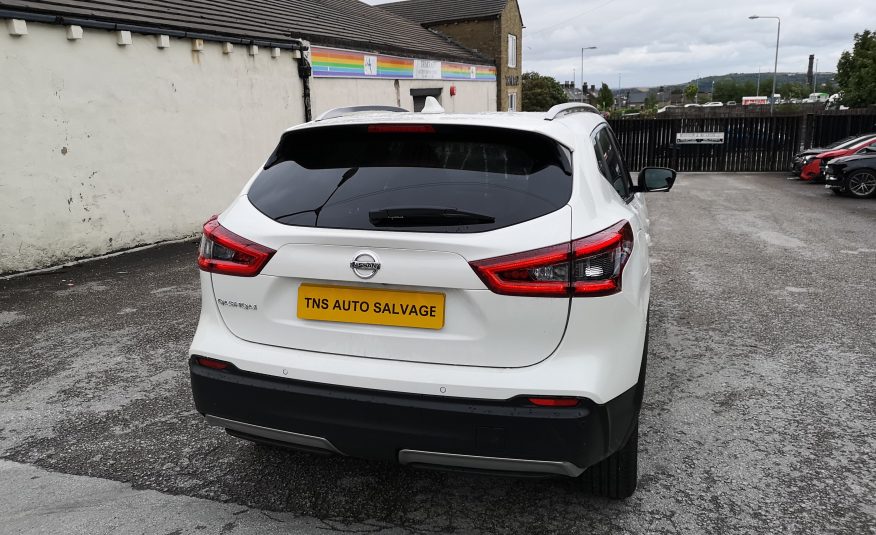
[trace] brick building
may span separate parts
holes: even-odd
[[[523,23],[517,0],[407,0],[380,5],[379,7],[420,24],[424,27],[441,33],[464,46],[493,59],[497,68],[497,108],[501,111],[519,111],[521,107],[522,88],[520,78],[522,66],[522,35]]]

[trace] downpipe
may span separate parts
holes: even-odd
[[[312,122],[312,116],[311,93],[310,83],[312,75],[312,66],[308,58],[309,46],[301,41],[301,57],[297,59],[298,69],[298,75],[302,81],[303,91],[302,97],[303,99],[305,122]]]

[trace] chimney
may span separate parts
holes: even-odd
[[[810,54],[809,57],[807,75],[807,87],[811,87],[813,83],[813,70],[814,58],[814,54]]]

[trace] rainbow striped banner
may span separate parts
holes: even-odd
[[[496,81],[496,68],[489,66],[473,65],[454,63],[442,63],[442,78],[450,80],[467,80],[492,81]]]
[[[415,72],[432,72],[438,69],[415,69],[415,63],[422,60],[377,54],[371,54],[354,51],[312,46],[311,51],[311,60],[314,77],[376,78],[387,79],[415,79]],[[441,62],[429,62],[440,64],[441,80],[467,80],[496,82],[496,68],[491,66]],[[431,76],[424,79],[436,79]]]

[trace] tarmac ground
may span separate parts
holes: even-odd
[[[637,494],[625,501],[607,501],[578,491],[575,481],[516,479],[415,470],[391,464],[258,447],[206,425],[192,407],[186,352],[198,320],[199,298],[195,243],[167,245],[0,283],[0,533],[387,533],[813,533],[876,534],[876,201],[836,197],[820,186],[788,181],[780,174],[682,174],[670,194],[648,194],[651,217],[653,282],[649,368],[640,431],[640,479]]]

